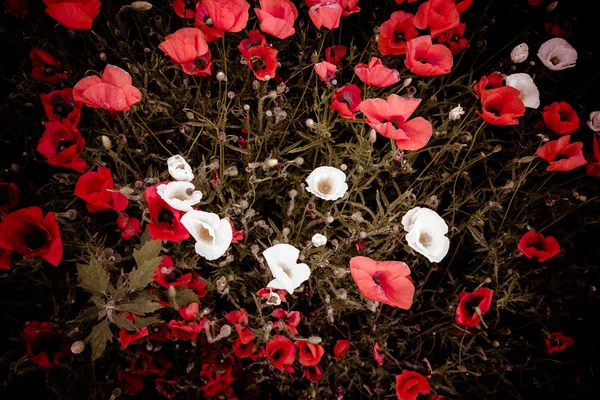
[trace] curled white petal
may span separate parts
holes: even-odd
[[[230,222],[226,219],[220,219],[217,214],[194,210],[188,212],[181,218],[181,222],[191,235],[196,241],[195,248],[196,253],[211,261],[223,256],[228,249],[233,239],[233,233]]]
[[[402,220],[403,226],[407,232],[406,239],[410,247],[427,258],[431,262],[439,262],[447,255],[449,248],[449,239],[445,236],[448,231],[448,227],[444,220],[434,211],[427,208],[416,207],[408,211]]]
[[[348,190],[348,186],[346,182],[346,174],[338,168],[327,166],[321,166],[312,171],[306,179],[307,186],[306,189],[309,192],[322,199],[332,201],[343,197]]]
[[[162,199],[172,207],[178,210],[187,212],[193,210],[192,206],[198,204],[202,198],[202,194],[200,191],[196,191],[194,186],[192,183],[183,181],[174,181],[167,184],[162,184],[157,187],[157,193]]]
[[[194,176],[192,170],[190,166],[181,155],[176,155],[171,157],[167,160],[168,170],[173,179],[177,181],[185,181],[189,182],[193,180]]]
[[[297,263],[300,251],[294,247],[288,244],[277,244],[263,251],[263,255],[269,267],[274,278],[266,287],[277,289],[284,289],[291,293],[310,277],[311,272],[307,264],[301,263]]]
[[[561,38],[554,38],[547,41],[540,46],[537,54],[542,63],[551,70],[557,71],[567,69],[575,66],[577,59],[577,51],[565,40]]]
[[[536,109],[540,106],[540,96],[539,91],[532,78],[529,74],[523,73],[509,74],[505,79],[506,85],[519,90],[520,94],[519,98],[522,100],[525,107]]]
[[[451,121],[455,121],[460,119],[462,115],[466,114],[465,113],[464,109],[459,105],[450,110],[448,118]]]

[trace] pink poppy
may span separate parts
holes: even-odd
[[[437,37],[442,33],[450,30],[456,27],[460,21],[460,17],[456,5],[453,0],[429,0],[420,5],[414,20],[415,27],[419,29],[425,29],[429,26],[432,37]]]
[[[390,19],[386,21],[381,25],[379,34],[378,47],[379,52],[383,55],[388,55],[392,54],[396,55],[405,54],[407,51],[407,42],[415,38],[418,34],[418,33],[414,26],[414,15],[403,11],[396,11],[391,14]]]
[[[309,7],[309,15],[314,25],[320,30],[322,26],[332,30],[339,27],[341,17],[344,10],[340,4],[340,0],[306,0],[306,3]]]
[[[222,38],[224,31],[215,27],[212,19],[208,9],[203,3],[204,2],[199,1],[196,5],[195,21],[194,26],[195,28],[199,28],[205,35],[207,42],[211,42],[216,40]]]
[[[405,60],[405,64],[410,71],[418,75],[425,76],[436,76],[446,74],[450,72],[453,65],[453,60],[451,51],[445,46],[441,44],[432,44],[431,36],[428,35],[415,38],[407,42],[407,56]]]
[[[173,0],[173,7],[175,12],[179,17],[188,19],[195,17],[196,6],[197,0]]]
[[[359,108],[361,101],[361,92],[359,87],[353,84],[347,84],[335,91],[332,98],[332,102],[329,109],[337,110],[340,116],[344,118],[355,120],[355,116],[354,113],[359,110]]]
[[[101,77],[95,76],[86,77],[80,80],[73,89],[73,96],[75,100],[83,103],[90,107],[102,108],[111,112],[124,111],[129,110],[131,106],[140,101],[142,97],[140,91],[132,85],[132,79],[129,73],[118,67],[110,64],[106,66]]]
[[[569,143],[571,136],[567,135],[561,137],[557,140],[547,142],[536,151],[536,155],[550,163],[547,168],[547,171],[569,171],[579,167],[587,163],[582,152],[583,144],[582,142]]]
[[[216,29],[229,32],[238,32],[244,29],[248,22],[250,4],[244,0],[203,0],[202,2],[210,15],[213,24]]]
[[[314,65],[315,71],[323,81],[327,83],[331,83],[335,76],[337,70],[337,66],[326,61],[324,61]]]
[[[400,73],[396,70],[385,67],[380,59],[376,57],[371,57],[369,64],[357,64],[354,69],[355,73],[363,83],[367,84],[367,85],[379,88],[386,88],[400,81]]]
[[[158,47],[167,55],[170,57],[172,62],[181,65],[184,72],[188,74],[199,76],[205,76],[211,74],[211,69],[210,52],[204,34],[200,29],[194,28],[182,28],[166,37],[164,42],[160,43]]]
[[[258,18],[261,30],[267,34],[274,36],[280,39],[284,39],[291,36],[295,33],[294,23],[298,16],[298,12],[295,5],[289,0],[260,0],[260,8],[255,8],[254,10]]]
[[[75,30],[88,30],[92,27],[93,21],[99,13],[101,4],[100,0],[43,0],[47,7],[45,11],[48,15],[67,28]]]

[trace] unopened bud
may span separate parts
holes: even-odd
[[[278,164],[278,160],[274,159],[267,159],[266,161],[265,159],[264,165],[266,168],[270,168],[274,167]]]
[[[322,342],[322,339],[320,337],[316,336],[310,336],[307,340],[309,343],[314,344],[318,344]]]
[[[102,143],[105,148],[107,149],[111,149],[112,145],[111,141],[107,136],[103,135],[102,134],[101,139]]]
[[[75,342],[71,345],[71,352],[74,354],[79,354],[83,352],[85,348],[85,342],[80,340]]]
[[[137,11],[147,11],[151,10],[153,6],[152,5],[151,3],[144,1],[135,1],[129,6],[133,9]]]

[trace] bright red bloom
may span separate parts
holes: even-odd
[[[11,269],[12,259],[12,251],[7,249],[1,248],[0,249],[0,270],[9,270]]]
[[[363,83],[367,84],[367,85],[379,88],[386,88],[400,81],[400,73],[396,70],[385,67],[380,59],[376,57],[371,57],[369,64],[357,64],[354,69],[355,73]]]
[[[39,256],[56,267],[60,262],[63,254],[63,246],[60,234],[59,228],[56,222],[54,213],[50,212],[44,217],[42,210],[38,207],[30,207],[21,209],[6,215],[0,224],[0,248],[11,250],[27,257],[32,257]]]
[[[304,366],[313,366],[318,364],[324,354],[324,348],[320,345],[311,343],[306,340],[298,340],[293,343],[299,349],[299,362]]]
[[[323,370],[317,365],[312,365],[314,366],[305,367],[304,370],[303,374],[305,378],[312,382],[317,382],[321,379],[323,374]]]
[[[261,34],[259,30],[254,29],[249,31],[248,35],[248,39],[242,40],[238,46],[239,50],[246,59],[248,55],[249,49],[255,46],[259,46],[267,44],[265,36]]]
[[[77,126],[80,118],[82,103],[73,99],[73,89],[67,88],[68,89],[56,90],[46,94],[41,94],[40,97],[47,116],[50,121],[58,121],[67,120],[75,126]]]
[[[396,376],[396,392],[399,400],[416,400],[419,394],[427,394],[430,390],[430,385],[426,377],[418,373],[412,371],[404,370],[401,374]]]
[[[186,285],[186,288],[193,290],[195,292],[199,299],[205,297],[208,292],[207,287],[205,282],[196,272],[192,272],[192,278],[190,282]]]
[[[437,39],[438,43],[446,45],[450,50],[452,54],[459,54],[466,48],[468,44],[468,40],[463,37],[466,26],[465,23],[459,23],[458,26],[440,35]]]
[[[282,302],[287,302],[286,298],[285,297],[288,293],[286,290],[282,289],[263,288],[259,290],[256,294],[256,295],[268,300],[272,297],[275,293],[281,301]]]
[[[247,344],[251,342],[255,339],[255,335],[246,327],[248,323],[248,318],[247,313],[245,309],[241,308],[240,310],[234,310],[226,314],[225,318],[231,323],[233,324],[236,331],[240,340],[243,344]]]
[[[254,10],[258,18],[261,30],[265,33],[276,37],[280,39],[284,39],[293,35],[295,32],[293,25],[298,16],[298,12],[295,5],[289,0],[260,0],[260,8],[255,8]]]
[[[199,311],[199,304],[197,303],[191,303],[187,306],[180,306],[178,310],[179,313],[182,318],[187,321],[194,321],[197,319]]]
[[[543,116],[544,121],[550,130],[560,135],[569,135],[576,131],[580,127],[580,122],[577,113],[572,106],[565,102],[553,102],[551,105],[544,107]]]
[[[266,353],[272,365],[283,373],[284,365],[290,365],[294,363],[296,350],[292,341],[287,337],[280,335],[274,335],[270,341],[266,345]]]
[[[495,125],[516,125],[520,123],[517,118],[523,116],[525,112],[525,107],[522,100],[519,98],[520,94],[519,90],[509,86],[498,88],[484,91],[481,96],[482,112],[476,111],[487,123]]]
[[[116,66],[108,64],[105,68],[101,77],[95,76],[90,76],[82,79],[77,83],[73,89],[73,96],[75,100],[83,103],[90,107],[102,108],[112,112],[129,110],[131,106],[140,101],[142,97],[140,91],[132,85],[132,79],[129,73]]]
[[[131,371],[119,371],[118,375],[118,379],[121,383],[120,388],[123,392],[129,394],[134,395],[140,392],[144,387],[144,383],[141,377],[137,374]]]
[[[384,56],[392,54],[395,55],[405,54],[407,51],[407,42],[415,38],[418,34],[418,33],[414,26],[414,15],[403,11],[396,11],[391,14],[390,19],[386,21],[381,25],[379,34],[378,47],[379,52]]]
[[[195,25],[194,23],[195,28],[199,28],[205,35],[207,42],[211,42],[223,37],[224,31],[219,29],[215,28],[211,17],[209,11],[205,5],[200,1],[196,4]]]
[[[314,25],[320,30],[322,26],[332,30],[339,27],[340,20],[343,12],[343,8],[340,4],[340,0],[305,0],[307,5],[309,7],[309,15]]]
[[[273,323],[273,328],[281,328],[279,329],[287,328],[291,334],[296,335],[298,334],[297,327],[300,322],[301,316],[300,312],[296,311],[292,311],[288,312],[280,308],[278,308],[273,311],[271,315],[280,320]]]
[[[560,251],[560,243],[552,236],[545,237],[543,234],[530,230],[522,237],[518,244],[518,250],[528,258],[536,257],[540,263],[541,262],[545,261],[557,255]]]
[[[344,16],[348,16],[355,13],[360,12],[361,8],[357,6],[359,0],[339,0],[339,3],[343,10],[342,15]]]
[[[254,357],[258,354],[254,351],[255,344],[256,344],[254,340],[245,343],[239,336],[232,345],[232,347],[234,352],[239,358],[243,358]]]
[[[232,228],[233,234],[232,242],[230,243],[235,244],[239,243],[243,240],[244,236],[244,232],[245,231],[241,230],[236,231],[235,228],[234,224],[232,220],[229,221]]]
[[[600,149],[597,138],[597,135],[593,135],[593,157],[588,159],[588,163],[586,165],[586,174],[589,176],[600,177]],[[1,210],[1,204],[0,207]],[[1,186],[0,189],[1,191]]]
[[[467,10],[471,5],[473,1],[474,0],[453,0],[453,1],[455,4],[458,12],[461,14]]]
[[[109,168],[99,167],[96,172],[88,172],[80,176],[76,184],[74,194],[85,201],[87,209],[90,213],[95,213],[111,209],[118,211],[122,211],[128,206],[128,200],[119,190],[115,185]]]
[[[482,76],[478,82],[474,86],[474,90],[477,96],[481,98],[484,92],[488,90],[503,87],[505,86],[504,80],[504,76],[497,72],[493,72],[489,75],[485,76],[487,75]]]
[[[18,18],[25,18],[28,11],[28,7],[27,0],[4,0],[4,4],[7,11],[12,15]]]
[[[185,213],[173,208],[163,200],[157,192],[157,187],[160,183],[150,187],[145,190],[145,195],[151,222],[148,226],[149,233],[153,240],[166,240],[178,242],[188,239],[190,234],[185,227],[181,224],[180,219]]]
[[[405,60],[405,64],[410,71],[418,75],[425,76],[436,76],[446,74],[450,72],[453,65],[453,60],[451,51],[445,46],[441,44],[432,44],[431,36],[428,35],[415,38],[407,42],[407,55]]]
[[[417,117],[409,120],[409,118],[418,106],[421,100],[419,99],[407,99],[392,93],[384,100],[379,98],[366,100],[360,103],[359,108],[366,118],[366,122],[376,131],[386,137],[394,139],[399,148],[403,150],[417,150],[425,146],[431,137],[432,133],[432,127],[430,122],[421,117]]]
[[[566,347],[574,344],[574,340],[570,337],[566,336],[561,332],[555,332],[551,334],[549,338],[544,339],[544,347],[547,354],[551,354],[554,352],[560,352],[565,351]]]
[[[362,100],[361,97],[361,92],[359,87],[353,84],[347,84],[335,91],[332,98],[332,102],[330,106],[330,109],[338,111],[341,117],[354,120],[356,119],[354,113],[358,111]]]
[[[473,327],[477,325],[481,322],[481,317],[491,308],[492,297],[494,292],[487,288],[480,288],[471,293],[467,292],[461,292],[458,297],[459,304],[456,310],[456,323],[464,326]]]
[[[188,19],[194,17],[196,13],[196,6],[197,0],[173,0],[173,7],[175,12],[179,17]]]
[[[547,142],[536,151],[536,155],[549,162],[547,169],[547,171],[569,171],[579,167],[587,163],[584,157],[582,149],[584,147],[582,142],[569,143],[571,136],[563,136],[556,140]]]
[[[209,363],[202,364],[202,369],[199,376],[208,380],[207,384],[201,387],[203,392],[206,397],[215,397],[220,395],[228,397],[228,398],[233,395],[233,390],[229,385],[234,379],[229,371],[220,368],[216,369]]]
[[[211,70],[210,52],[204,34],[200,29],[194,28],[183,28],[167,36],[163,42],[158,45],[159,49],[169,56],[173,63],[182,65],[182,68],[185,73],[198,76],[205,76],[210,74]]]
[[[94,20],[99,13],[101,4],[100,0],[43,0],[47,7],[45,11],[48,15],[67,28],[75,30],[89,30],[92,26]]]
[[[250,5],[244,0],[203,0],[202,2],[208,11],[212,20],[214,27],[219,30],[231,32],[238,32],[244,29],[248,23]]]
[[[384,361],[384,356],[380,353],[381,349],[378,343],[375,343],[373,350],[373,354],[375,359],[379,365],[383,365]]]
[[[45,81],[51,84],[53,84],[62,79],[68,79],[68,75],[66,73],[60,72],[61,67],[61,63],[46,51],[35,47],[30,49],[30,57],[33,67],[30,76],[34,79]]]
[[[66,335],[59,329],[50,323],[44,322],[33,321],[27,323],[24,328],[23,333],[26,340],[26,352],[31,362],[41,367],[50,368],[54,365],[61,365],[62,359],[66,357],[70,354],[70,342]]]
[[[17,205],[19,197],[20,191],[17,185],[11,182],[0,182],[0,215],[8,211]]]
[[[414,19],[415,28],[422,29],[430,28],[431,36],[436,37],[443,33],[456,27],[460,21],[460,17],[456,5],[453,0],[429,0],[420,5]]]
[[[348,352],[350,345],[350,341],[348,340],[338,340],[335,345],[333,351],[336,360],[342,357]]]
[[[340,65],[343,58],[346,54],[347,50],[346,46],[340,45],[336,45],[325,48],[325,57],[326,61],[332,64]]]
[[[127,214],[123,212],[118,217],[116,221],[117,225],[121,230],[121,235],[124,240],[128,240],[134,237],[138,234],[142,232],[140,219],[134,218],[130,218]]]
[[[134,342],[149,335],[148,327],[144,327],[134,331],[129,331],[122,327],[119,333],[119,340],[125,350],[132,342]],[[126,314],[125,318],[133,322],[134,320],[134,315],[130,314]]]
[[[335,74],[337,70],[337,66],[328,62],[324,61],[316,64],[314,66],[315,71],[317,74],[324,82],[329,83],[335,78]]]
[[[257,80],[264,80],[267,75],[271,78],[275,77],[277,65],[277,56],[278,50],[273,47],[265,45],[257,45],[259,46],[254,46],[249,49],[245,57],[248,65],[254,73]]]
[[[50,165],[64,167],[79,172],[84,172],[89,168],[86,162],[80,156],[85,146],[85,142],[79,130],[72,125],[67,119],[62,122],[58,121],[44,122],[45,130],[38,143],[37,151],[45,157]]]
[[[155,282],[167,289],[172,286],[177,287],[177,286],[186,285],[191,282],[192,275],[191,271],[182,275],[180,270],[174,268],[174,264],[172,258],[169,256],[165,255],[156,269],[153,278],[154,282]]]
[[[204,323],[200,320],[197,322],[180,322],[175,320],[171,320],[168,324],[168,326],[172,333],[173,337],[184,340],[196,341],[198,334],[204,327]]]

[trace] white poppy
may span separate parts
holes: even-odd
[[[185,181],[189,182],[193,180],[194,176],[192,170],[190,166],[181,155],[176,155],[171,157],[167,161],[169,174],[177,181]]]
[[[346,174],[338,168],[327,166],[323,166],[317,168],[310,173],[306,180],[307,185],[306,190],[318,197],[325,200],[336,200],[343,197],[348,189],[348,186],[346,182]]]
[[[529,53],[529,48],[527,44],[523,43],[518,45],[514,48],[513,49],[510,54],[510,57],[513,63],[521,63],[528,59]]]
[[[506,76],[505,81],[507,85],[519,90],[520,94],[519,98],[523,101],[524,106],[530,108],[537,109],[540,104],[540,96],[539,91],[530,75],[525,73],[517,73]]]
[[[202,198],[202,194],[200,191],[196,191],[194,185],[190,182],[182,182],[174,181],[167,184],[162,184],[158,185],[157,190],[158,195],[168,204],[175,209],[186,212],[193,211],[192,207],[200,202]]]
[[[406,239],[410,247],[427,258],[431,262],[439,262],[447,255],[449,248],[449,239],[445,236],[448,231],[448,227],[444,220],[432,209],[416,207],[408,211],[406,215],[402,218],[403,227],[407,232]]]
[[[590,114],[590,118],[587,122],[588,127],[595,132],[600,132],[600,111],[595,111]]]
[[[324,235],[317,233],[313,235],[311,239],[312,242],[315,247],[320,247],[324,246],[327,242],[327,237],[324,236]]]
[[[194,210],[188,212],[181,218],[181,222],[196,241],[195,248],[196,253],[208,260],[212,261],[224,255],[231,243],[233,238],[232,228],[230,222],[226,219],[220,219],[217,214]]]
[[[459,104],[458,106],[450,110],[449,115],[448,117],[449,121],[456,121],[460,119],[462,115],[466,114],[465,113],[464,109]]]
[[[300,251],[294,247],[288,244],[277,244],[263,251],[263,255],[272,273],[274,278],[267,286],[269,288],[280,289],[284,289],[288,292],[291,293],[310,277],[311,272],[309,266],[303,263],[297,263]]]
[[[561,38],[553,38],[541,45],[538,51],[538,57],[546,67],[554,71],[562,70],[573,67],[575,66],[577,59],[577,51],[565,40]]]

